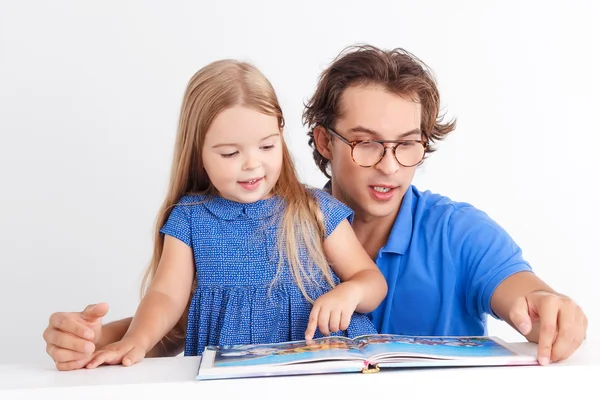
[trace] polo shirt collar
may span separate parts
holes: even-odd
[[[413,229],[413,219],[415,204],[414,199],[413,186],[411,185],[406,192],[403,198],[398,215],[393,225],[386,243],[382,248],[382,252],[393,253],[403,255],[408,249],[411,241]]]

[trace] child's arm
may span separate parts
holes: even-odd
[[[126,366],[130,365],[144,358],[149,351],[173,328],[183,313],[188,301],[195,271],[192,249],[179,240],[166,234],[163,251],[156,273],[146,294],[142,300],[134,317],[126,333],[120,341],[106,346],[96,354],[94,358],[88,363],[87,368],[94,368],[103,363],[111,364],[122,363]]]
[[[354,284],[358,303],[355,311],[362,313],[370,312],[377,308],[387,294],[387,282],[356,236],[348,220],[343,220],[324,242],[324,250],[333,270],[343,283]]]
[[[105,346],[122,339],[127,332],[132,321],[133,317],[130,317],[119,320],[113,321],[102,326],[100,340],[96,345],[97,349],[101,349]],[[169,357],[178,355],[184,350],[185,340],[184,338],[174,337],[157,343],[146,355],[146,357]]]
[[[382,302],[387,293],[387,283],[377,266],[364,249],[355,234],[348,220],[343,220],[324,241],[324,250],[333,270],[342,282],[331,291],[315,300],[306,332],[306,339],[311,340],[318,326],[320,331],[325,335],[340,330],[345,330],[349,326],[351,317],[354,311],[364,313],[372,311]]]

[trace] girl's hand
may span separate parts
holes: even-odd
[[[126,337],[121,340],[110,344],[95,353],[90,361],[86,366],[87,369],[95,368],[103,364],[115,365],[120,363],[124,366],[130,366],[142,360],[147,353],[146,348],[138,341],[133,338],[128,338]]]
[[[351,281],[342,283],[329,292],[323,295],[316,300],[312,309],[305,334],[306,341],[310,344],[318,327],[321,333],[326,336],[333,332],[347,329],[350,324],[351,318],[363,296],[362,287]]]

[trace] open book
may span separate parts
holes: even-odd
[[[530,365],[538,365],[535,356],[520,354],[511,348],[509,344],[496,337],[432,337],[379,334],[362,336],[352,339],[341,337],[329,337],[316,339],[309,345],[304,341],[254,345],[212,346],[206,347],[202,356],[197,376],[197,380],[222,379],[249,377],[354,372],[377,372],[382,368],[439,367]]]

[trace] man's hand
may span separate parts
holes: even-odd
[[[579,348],[586,336],[588,321],[580,307],[568,297],[540,290],[519,298],[514,303],[510,310],[509,315],[510,320],[517,329],[531,341],[538,343],[538,361],[542,365],[563,360],[570,356]]]
[[[52,314],[49,320],[49,324],[43,333],[43,337],[47,344],[46,349],[47,353],[51,356],[55,363],[58,370],[71,370],[83,368],[90,360],[100,340],[102,324],[102,318],[108,313],[108,305],[104,303],[88,305],[82,312],[59,312]]]

